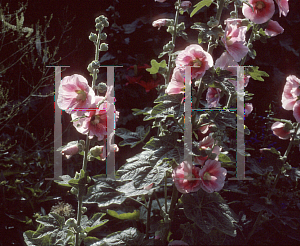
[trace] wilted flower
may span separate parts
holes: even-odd
[[[261,24],[267,22],[273,15],[275,11],[275,5],[273,1],[274,0],[249,0],[249,4],[251,4],[254,10],[254,13],[251,8],[251,7],[244,3],[243,6],[242,11],[245,17],[257,24]]]
[[[53,206],[52,207],[50,212],[52,212],[58,214],[58,215],[66,217],[66,218],[75,217],[75,213],[74,215],[75,210],[73,208],[71,204],[66,203],[62,202],[58,202],[58,204]]]
[[[247,27],[245,26],[241,26],[242,19],[228,19],[224,22],[226,22],[225,34],[223,38],[222,37],[222,41],[224,44],[226,49],[236,62],[238,62],[248,53],[249,49],[246,45],[245,38],[246,33],[247,31]]]
[[[78,141],[74,141],[70,142],[65,146],[60,147],[57,151],[61,151],[62,155],[66,156],[66,157],[68,160],[71,156],[76,154],[80,152],[84,147],[84,141],[82,140]]]
[[[190,1],[182,1],[181,6],[181,8],[185,11],[189,8],[191,8],[192,4]]]
[[[177,166],[173,171],[172,176],[174,183],[178,191],[182,193],[186,193],[195,192],[199,190],[200,188],[200,184],[199,171],[200,169],[198,167],[194,166],[192,168],[192,178],[195,180],[189,180],[185,179],[185,175],[187,172],[187,170],[185,170],[185,165],[188,165],[184,162],[183,162]]]
[[[182,73],[185,71],[185,66],[199,66],[197,67],[192,67],[191,70],[191,75],[192,79],[195,78],[199,78],[203,77],[205,73],[209,68],[213,66],[213,59],[211,55],[207,52],[203,50],[202,46],[195,44],[193,44],[186,47],[185,50],[181,51],[176,59],[176,64],[180,69]]]
[[[291,75],[287,77],[286,82],[282,96],[282,107],[287,110],[293,110],[293,108],[297,100],[300,95],[300,79],[293,75]]]
[[[88,84],[87,80],[83,76],[76,74],[64,77],[61,82],[58,92],[58,96],[57,103],[59,108],[70,114],[74,108],[84,110],[90,107],[91,104],[94,103],[95,98],[95,94],[91,87]],[[84,111],[74,111],[79,115],[83,115]]]
[[[209,87],[206,94],[206,100],[208,105],[206,106],[209,108],[217,107],[219,103],[220,97],[221,89],[217,88]]]
[[[223,187],[225,182],[225,178],[227,173],[226,169],[221,167],[221,163],[215,160],[206,160],[205,164],[201,170],[200,169],[199,175],[201,178],[201,188],[205,191],[209,193],[211,193],[215,191],[220,191]]]
[[[285,124],[281,122],[276,122],[272,124],[271,129],[272,130],[274,135],[278,136],[281,139],[289,139],[291,134],[290,131],[292,129],[292,125],[290,124]]]
[[[158,29],[159,31],[162,26],[166,26],[167,24],[168,19],[159,19],[155,21],[152,23],[153,28],[154,27],[158,27]]]
[[[268,23],[268,25],[265,30],[265,33],[269,36],[273,37],[284,32],[284,30],[279,24],[277,21],[270,20]]]
[[[177,67],[175,67],[173,71],[172,77],[170,83],[169,83],[167,88],[166,91],[167,94],[175,94],[184,93],[185,83],[184,77],[179,68]]]
[[[282,13],[285,17],[289,11],[289,7],[288,0],[275,0],[278,5],[279,9],[279,14],[280,18]]]

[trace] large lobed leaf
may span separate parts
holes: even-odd
[[[215,228],[221,231],[226,234],[234,237],[237,233],[235,223],[237,223],[238,219],[234,212],[232,211],[221,196],[217,192],[211,193],[207,193],[201,189],[199,191],[194,193],[184,194],[181,199],[183,203],[184,211],[185,215],[191,220],[201,229],[207,234],[210,233],[213,228]]]

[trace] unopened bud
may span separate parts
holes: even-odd
[[[100,82],[97,87],[98,91],[101,93],[105,93],[107,90],[107,86],[104,82]]]
[[[97,40],[97,35],[96,34],[91,32],[89,36],[89,40],[93,42],[96,42]]]
[[[109,21],[108,23],[107,19],[104,19],[102,23],[103,23],[104,27],[108,27],[109,25]]]
[[[97,31],[102,31],[104,27],[105,26],[101,23],[97,23],[95,26]]]
[[[185,24],[186,23],[182,22],[178,25],[177,26],[177,31],[180,31],[185,30]]]
[[[108,49],[108,44],[104,43],[101,43],[100,47],[100,51],[107,51]]]
[[[212,28],[213,27],[215,27],[219,25],[219,21],[214,18],[215,17],[210,17],[210,21],[207,22],[207,25]]]
[[[97,157],[101,155],[103,152],[103,148],[105,147],[101,146],[94,146],[96,147],[92,147],[90,150],[90,152],[93,157]]]
[[[106,40],[107,38],[107,34],[105,33],[101,33],[100,36],[100,40]]]

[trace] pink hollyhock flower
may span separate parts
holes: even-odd
[[[284,32],[284,30],[279,24],[277,21],[270,20],[268,23],[268,25],[265,30],[265,33],[269,36],[273,37]]]
[[[58,97],[57,102],[59,108],[70,114],[74,108],[83,110],[89,108],[92,103],[94,103],[95,98],[95,94],[91,87],[89,87],[87,80],[83,76],[76,74],[64,77],[61,82],[58,92]],[[83,115],[84,111],[78,111],[76,115]]]
[[[166,93],[170,95],[171,94],[175,94],[184,93],[185,83],[184,85],[185,81],[184,78],[178,67],[175,67],[173,71],[172,77],[170,82],[168,85],[167,90],[166,88]]]
[[[93,138],[93,136],[97,136],[99,141],[103,139],[107,134],[107,113],[108,107],[112,106],[108,104],[106,100],[97,109],[97,106],[100,102],[104,100],[104,97],[99,96],[95,96],[95,103],[91,105],[91,107],[89,111],[85,113],[85,117],[73,122],[74,127],[78,130],[77,131],[81,133],[86,135],[89,131],[89,138]],[[72,114],[72,120],[74,120],[78,117],[76,115]],[[118,118],[118,112],[116,112],[116,122]]]
[[[188,246],[188,244],[183,241],[179,240],[174,240],[168,244],[168,246],[179,245],[184,246]]]
[[[285,16],[287,16],[287,14],[289,11],[289,7],[288,0],[275,0],[278,5],[279,9],[279,16],[280,18],[282,13]]]
[[[214,139],[213,138],[210,133],[210,135],[203,138],[199,143],[199,149],[202,150],[212,149],[212,153],[216,154],[215,160],[218,160],[218,157],[220,153],[222,148],[217,145],[215,145],[213,148],[214,143]],[[202,165],[203,165],[208,158],[208,156],[196,156],[194,159],[195,163]],[[217,142],[215,143],[217,144]]]
[[[167,22],[168,19],[159,19],[155,21],[152,23],[153,28],[154,27],[158,27],[158,29],[159,31],[162,26],[166,26]]]
[[[186,47],[185,50],[181,51],[176,59],[176,66],[180,67],[181,72],[184,73],[185,69],[185,66],[200,66],[198,67],[192,67],[191,69],[191,73],[192,79],[196,78],[200,78],[204,76],[205,72],[211,67],[213,66],[213,59],[211,55],[207,52],[203,50],[202,46],[195,44],[193,44]]]
[[[282,96],[282,107],[287,110],[293,110],[293,108],[297,100],[300,95],[300,79],[293,75],[291,75],[287,77],[286,82]]]
[[[290,132],[291,128],[288,125],[281,122],[276,122],[272,124],[271,129],[273,132],[273,134],[277,136],[281,139],[289,139],[291,134]]]
[[[195,180],[189,180],[185,179],[185,172],[186,174],[187,170],[185,170],[185,162],[183,162],[177,166],[173,171],[172,176],[174,183],[178,191],[182,193],[186,193],[195,192],[199,190],[200,188],[200,182],[199,173],[200,169],[198,167],[194,166],[192,168],[192,178]]]
[[[245,117],[248,117],[251,112],[253,111],[253,107],[252,103],[245,103]]]
[[[242,12],[246,18],[250,19],[252,21],[257,24],[261,24],[267,22],[273,15],[275,11],[275,5],[273,0],[249,0],[249,2],[252,6],[254,10],[254,13],[251,8],[251,7],[244,3],[243,5]]]
[[[201,188],[205,191],[209,193],[211,193],[215,191],[220,191],[223,187],[225,182],[225,178],[227,173],[226,169],[221,167],[221,163],[215,160],[206,160],[205,164],[201,170],[200,169],[199,175],[201,178]]]
[[[181,4],[181,8],[185,11],[189,8],[191,8],[192,4],[190,1],[183,1]]]
[[[300,101],[297,101],[294,106],[293,109],[293,115],[297,122],[300,122]]]
[[[62,155],[66,156],[67,160],[68,159],[73,155],[77,154],[79,152],[79,148],[77,144],[75,145],[69,146],[65,148],[61,151]]]
[[[206,100],[208,104],[207,106],[208,108],[217,107],[219,103],[220,97],[221,89],[217,88],[209,87],[207,91],[206,98]]]
[[[239,19],[228,19],[224,22],[226,22],[225,34],[223,38],[221,39],[224,44],[226,49],[229,54],[233,57],[234,61],[238,62],[248,53],[249,49],[246,45],[245,36],[247,31],[247,27],[245,26],[241,26],[241,20]]]

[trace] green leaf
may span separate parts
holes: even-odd
[[[110,220],[106,220],[108,219],[101,221],[101,218],[106,214],[104,213],[95,213],[89,221],[88,217],[86,215],[82,216],[81,222],[81,226],[82,226],[85,232],[89,233],[94,230],[95,230],[103,225],[109,221]]]
[[[54,182],[62,186],[71,187],[73,187],[68,183],[72,178],[68,175],[64,175],[59,177],[64,180],[62,181],[58,180],[54,180]]]
[[[234,212],[232,211],[221,196],[216,192],[212,193],[208,193],[201,189],[199,191],[194,193],[184,194],[181,199],[183,203],[184,212],[188,219],[192,220],[201,229],[207,234],[210,233],[213,228],[217,229],[228,235],[235,237],[237,233],[235,223],[237,223],[238,219]]]
[[[88,246],[117,246],[138,245],[143,245],[144,234],[140,233],[136,228],[131,227],[127,229],[126,230],[122,231],[115,232],[109,235],[105,238],[101,240],[97,240],[97,238],[95,238],[89,237],[84,240],[85,245]]]
[[[152,59],[151,62],[151,68],[147,68],[146,70],[151,74],[155,74],[158,73],[160,67],[165,68],[167,65],[165,60],[163,60],[159,63],[154,59]]]
[[[149,125],[145,131],[144,126],[139,126],[136,128],[136,132],[132,132],[126,129],[122,128],[117,128],[115,132],[116,135],[124,139],[124,140],[119,143],[119,147],[120,146],[130,145],[131,148],[135,147],[135,146],[144,141],[145,137],[146,138],[150,131],[150,127]]]
[[[247,70],[248,73],[254,80],[263,81],[265,80],[261,77],[263,76],[265,77],[269,77],[269,76],[266,72],[257,70],[260,68],[257,66],[253,67],[249,67]]]
[[[224,163],[228,163],[232,162],[230,158],[231,157],[229,157],[226,155],[222,153],[220,153],[219,156],[219,161]]]
[[[107,214],[108,214],[113,217],[121,220],[139,220],[140,212],[139,210],[134,210],[134,212],[130,213],[129,211],[128,213],[121,211],[117,210],[117,211],[107,209]]]
[[[209,7],[213,2],[215,0],[202,0],[202,1],[198,3],[195,5],[193,6],[195,7],[191,13],[190,16],[191,17],[196,14],[199,10],[205,6]]]

